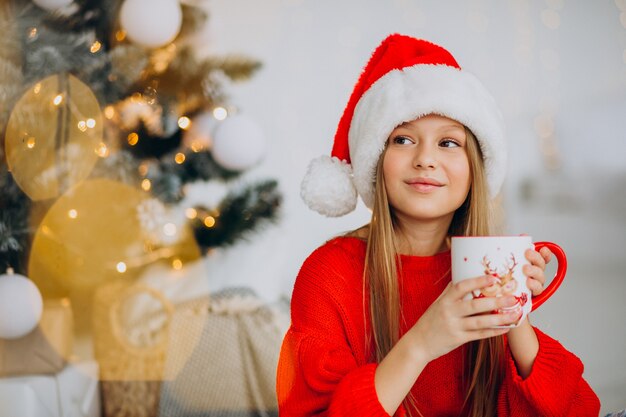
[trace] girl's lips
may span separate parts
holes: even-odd
[[[430,192],[435,190],[443,186],[443,184],[436,180],[429,178],[416,178],[405,181],[406,183],[414,189],[420,192]]]

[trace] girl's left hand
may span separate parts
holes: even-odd
[[[548,248],[544,247],[538,251],[531,249],[526,250],[525,254],[526,258],[530,263],[530,265],[524,265],[523,272],[527,277],[527,286],[532,293],[533,296],[537,296],[543,292],[546,279],[544,272],[545,270],[546,264],[550,262],[552,255],[551,251]]]

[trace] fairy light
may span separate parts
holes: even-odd
[[[204,145],[201,141],[197,140],[193,140],[190,146],[191,150],[195,153],[197,153],[204,149]]]
[[[188,129],[191,124],[191,120],[186,116],[183,116],[178,119],[178,125],[181,129],[185,130]]]
[[[36,146],[35,145],[36,141],[34,137],[33,138],[32,136],[27,139],[26,144],[27,148],[32,149]]]
[[[214,226],[216,222],[214,217],[210,216],[208,216],[204,218],[204,225],[208,228],[210,228]]]
[[[186,158],[184,154],[180,152],[176,154],[174,159],[177,164],[183,164]]]
[[[98,41],[97,40],[91,45],[90,49],[91,53],[97,53],[101,48],[102,44]]]
[[[96,120],[92,118],[88,118],[86,122],[86,126],[89,128],[94,128],[96,125]]]
[[[109,156],[109,150],[105,143],[101,142],[98,146],[95,151],[98,156],[102,158]]]
[[[173,269],[177,270],[181,270],[183,266],[183,264],[181,260],[179,258],[175,258],[172,262],[172,265]]]
[[[129,145],[134,146],[138,143],[139,139],[139,137],[137,133],[135,132],[131,132],[127,137],[128,143]]]
[[[141,181],[141,186],[143,190],[148,191],[151,189],[151,182],[149,179],[145,179]]]
[[[28,38],[31,40],[33,40],[37,38],[38,34],[38,29],[35,27],[33,27],[29,29],[28,34]]]
[[[62,94],[58,94],[58,95],[54,97],[53,102],[53,103],[55,106],[59,106],[62,102],[63,100],[63,96]]]
[[[141,163],[138,168],[138,170],[141,176],[143,176],[147,175],[149,167],[148,168],[148,164],[144,163]]]
[[[87,129],[87,123],[83,120],[82,120],[77,123],[77,125],[78,129],[83,132],[85,132]]]
[[[215,118],[216,119],[221,121],[225,119],[228,115],[228,111],[223,107],[219,106],[221,107],[216,107],[213,111],[213,115]]]
[[[185,214],[188,219],[196,219],[198,214],[196,209],[194,208],[188,208],[185,210]]]
[[[109,105],[105,107],[104,112],[105,117],[110,120],[113,118],[115,114],[115,110],[113,106],[111,105]]]
[[[39,94],[39,93],[41,90],[41,83],[37,83],[37,85],[36,83],[33,89],[34,94]]]
[[[123,262],[119,262],[118,264],[117,262],[116,268],[119,273],[123,273],[126,272],[127,268],[126,264]]]
[[[171,223],[166,223],[163,227],[163,231],[166,236],[173,236],[176,234],[177,230],[176,226],[175,224],[170,222]]]
[[[122,30],[118,30],[115,34],[115,36],[116,40],[120,42],[124,40],[126,37],[126,31]]]
[[[77,210],[73,209],[70,209],[68,212],[68,217],[72,219],[76,219],[78,215],[78,214]]]

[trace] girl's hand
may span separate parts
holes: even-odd
[[[530,263],[530,265],[524,265],[523,272],[527,277],[527,286],[533,296],[537,296],[543,292],[546,279],[544,272],[545,270],[546,264],[550,262],[552,255],[551,251],[545,247],[538,251],[531,249],[527,249],[525,253],[526,258]]]
[[[408,333],[412,339],[416,350],[425,356],[426,360],[431,361],[470,341],[488,338],[508,333],[509,328],[492,328],[496,326],[505,326],[514,323],[518,317],[518,313],[498,314],[490,314],[494,310],[515,305],[516,301],[513,296],[499,297],[488,297],[464,300],[465,296],[475,290],[479,290],[494,284],[496,279],[490,276],[483,276],[475,278],[468,279],[455,284],[450,283],[438,298],[424,313]]]

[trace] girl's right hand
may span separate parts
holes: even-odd
[[[500,314],[490,314],[494,310],[515,305],[516,301],[513,296],[499,297],[488,297],[464,300],[465,296],[475,290],[479,290],[494,284],[496,280],[493,276],[482,276],[455,283],[449,283],[437,300],[429,307],[412,328],[408,332],[415,341],[414,345],[425,357],[429,362],[468,342],[506,334],[511,328],[491,328],[495,326],[505,326],[514,323],[518,318],[519,312]]]

